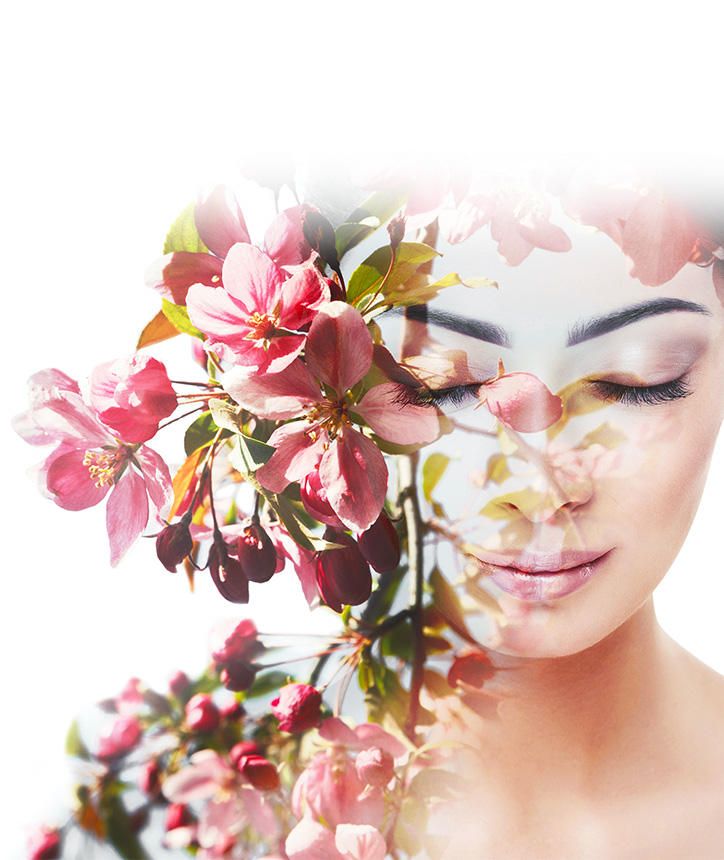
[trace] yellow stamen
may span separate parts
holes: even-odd
[[[110,451],[86,451],[83,461],[83,465],[87,466],[91,477],[97,488],[113,485],[116,476],[125,459],[126,453],[122,448]]]

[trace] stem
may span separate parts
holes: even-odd
[[[410,577],[410,601],[408,609],[411,620],[414,642],[414,652],[410,693],[410,708],[404,730],[409,739],[415,743],[416,737],[416,728],[420,705],[419,698],[422,685],[425,657],[422,598],[423,594],[423,530],[416,485],[416,473],[419,456],[415,453],[397,459],[400,484],[400,501],[407,528],[407,543],[408,565]]]

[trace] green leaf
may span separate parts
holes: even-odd
[[[344,547],[342,545],[327,541],[310,532],[298,518],[290,502],[283,496],[271,493],[259,487],[259,491],[263,494],[266,500],[294,541],[301,547],[313,552]]]
[[[163,253],[167,254],[178,251],[201,252],[208,253],[208,249],[200,239],[194,218],[195,204],[191,203],[181,213],[171,227],[167,235],[164,245]]]
[[[101,809],[104,815],[107,831],[106,835],[108,840],[124,860],[148,860],[148,856],[144,851],[139,842],[135,833],[132,828],[129,816],[121,799],[114,794],[110,795],[105,794],[101,799]]]
[[[337,254],[340,259],[350,250],[374,232],[380,225],[380,221],[374,217],[369,217],[357,222],[347,222],[340,225],[335,229],[335,242]]]
[[[252,686],[244,695],[244,699],[249,699],[264,696],[276,691],[281,687],[287,684],[288,680],[288,673],[284,673],[279,671],[271,671],[261,673],[257,676]]]
[[[443,616],[452,630],[468,642],[475,645],[476,641],[467,628],[461,604],[455,591],[436,566],[430,575],[429,583],[432,592],[435,609]]]
[[[144,328],[139,337],[136,347],[136,350],[162,342],[176,336],[181,332],[173,325],[161,309],[148,324]]]
[[[201,414],[187,429],[184,438],[184,449],[187,457],[199,449],[205,447],[210,444],[219,429],[210,411]]]
[[[388,614],[407,571],[405,567],[399,567],[394,570],[379,577],[377,586],[373,591],[362,613],[362,620],[369,624],[377,624]]]
[[[354,304],[365,295],[373,294],[380,286],[389,269],[392,256],[392,248],[388,245],[379,248],[370,255],[352,274],[347,285],[347,298],[350,303]],[[403,243],[398,246],[392,271],[386,281],[382,292],[385,296],[401,286],[415,274],[420,266],[441,255],[435,249],[422,243]]]
[[[80,737],[78,721],[74,720],[71,724],[66,735],[65,746],[65,753],[70,756],[74,756],[87,761],[93,758]]]
[[[176,329],[180,332],[205,340],[205,335],[192,325],[186,307],[174,304],[163,298],[162,303],[162,309],[163,313]]]
[[[441,768],[427,767],[419,771],[411,780],[408,791],[412,796],[427,802],[438,800],[448,801],[460,798],[471,789],[470,781],[463,776]]]
[[[229,461],[234,468],[245,476],[252,474],[269,460],[276,449],[269,445],[246,435],[237,428],[237,443],[229,454]]]
[[[361,223],[372,217],[377,219],[380,224],[385,223],[405,205],[409,194],[410,186],[405,184],[395,188],[376,191],[365,200],[345,221]]]
[[[425,461],[422,468],[423,481],[422,486],[424,497],[431,502],[431,495],[434,488],[441,478],[452,458],[440,453],[432,453]]]

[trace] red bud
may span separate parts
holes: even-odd
[[[189,531],[190,515],[186,515],[177,523],[169,525],[160,532],[156,539],[156,550],[158,558],[166,569],[175,573],[178,565],[193,551],[193,540]]]
[[[326,528],[325,539],[331,542],[342,544],[343,548],[326,550],[319,553],[317,564],[317,583],[321,597],[328,606],[337,612],[341,612],[344,605],[359,605],[367,600],[371,593],[372,580],[370,568],[353,538],[345,533]]]
[[[255,742],[249,741],[241,741],[233,746],[229,753],[231,760],[236,768],[240,759],[245,756],[256,755],[260,755],[260,748]]]
[[[278,560],[275,547],[268,534],[258,522],[254,521],[241,532],[238,540],[237,551],[239,561],[248,580],[259,583],[268,581],[276,570]]]
[[[308,684],[290,683],[280,689],[278,697],[271,702],[272,713],[279,721],[280,730],[291,733],[302,732],[319,725],[321,717],[322,696],[316,688]]]
[[[245,661],[235,661],[228,664],[225,668],[221,670],[220,679],[225,688],[233,692],[239,692],[248,690],[254,682],[256,671],[252,664]]]
[[[280,784],[278,772],[274,765],[260,755],[253,754],[240,757],[237,763],[237,769],[249,782],[255,788],[262,791],[272,791],[277,789]]]
[[[404,237],[406,222],[406,217],[399,215],[392,218],[387,225],[387,231],[390,237],[390,244],[393,251],[395,251],[402,241]]]
[[[400,546],[397,531],[384,510],[382,510],[377,520],[365,531],[357,535],[359,548],[366,561],[378,572],[385,572],[393,570],[398,566],[400,559]]]
[[[249,597],[248,580],[239,561],[229,555],[228,547],[219,534],[215,538],[209,553],[208,565],[213,581],[221,595],[227,600],[234,603],[248,603]]]
[[[218,728],[220,716],[218,708],[208,694],[196,694],[187,703],[185,709],[185,714],[187,726],[193,731],[207,733],[212,732]]]

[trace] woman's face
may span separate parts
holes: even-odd
[[[445,250],[441,270],[493,278],[499,287],[449,288],[428,306],[427,322],[406,319],[402,350],[408,364],[419,367],[430,388],[446,388],[439,406],[456,424],[452,434],[441,439],[437,450],[454,456],[436,490],[438,525],[479,561],[470,565],[459,555],[458,570],[470,596],[480,604],[490,594],[504,612],[495,622],[484,612],[470,624],[484,644],[510,654],[535,657],[563,656],[588,648],[616,629],[643,605],[676,557],[696,512],[724,409],[724,311],[714,292],[710,271],[687,264],[672,281],[659,288],[646,287],[626,273],[624,256],[607,236],[579,233],[570,252],[559,254],[538,250],[514,269],[500,263],[488,236]],[[497,375],[499,359],[508,373],[531,372],[564,401],[563,418],[547,430],[525,434],[498,427],[485,407],[476,408],[485,389],[474,385]]]

